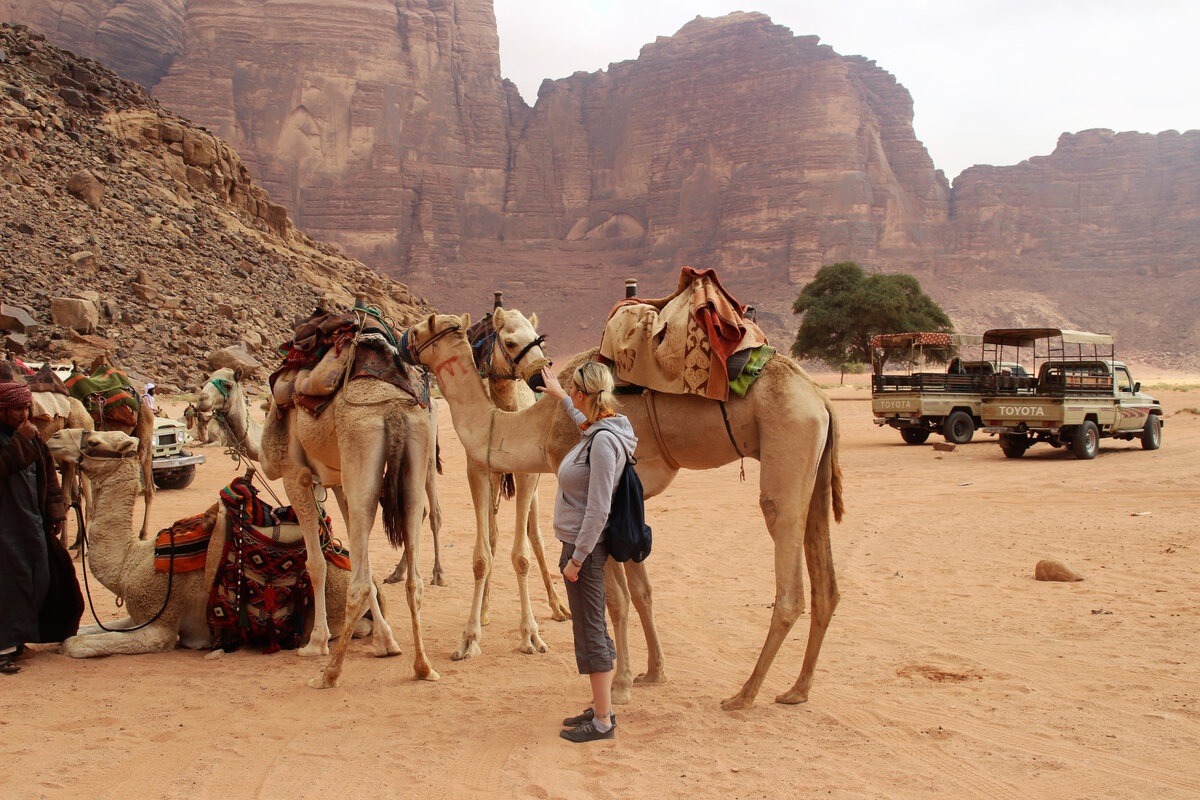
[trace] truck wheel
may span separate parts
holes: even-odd
[[[1161,444],[1161,420],[1159,416],[1155,415],[1150,415],[1141,434],[1141,439],[1143,450],[1156,450],[1160,448]]]
[[[1023,456],[1030,445],[1030,442],[1027,435],[1021,434],[1013,434],[1001,433],[999,437],[999,444],[1002,451],[1007,458],[1019,458]]]
[[[965,412],[958,410],[948,415],[943,424],[942,433],[946,441],[955,444],[964,444],[971,441],[975,428],[971,416]]]
[[[176,470],[172,470],[154,475],[154,483],[158,488],[170,490],[187,488],[193,481],[196,473],[195,465],[189,465]]]
[[[1097,455],[1099,443],[1099,432],[1095,423],[1086,419],[1082,424],[1077,427],[1071,440],[1071,449],[1076,458],[1088,460],[1093,459]]]
[[[930,431],[926,429],[912,427],[900,428],[900,433],[905,443],[912,445],[916,445],[924,443],[930,435]]]

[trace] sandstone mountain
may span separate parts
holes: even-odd
[[[278,361],[273,348],[290,337],[292,318],[307,314],[321,301],[333,307],[349,307],[358,292],[402,325],[427,310],[405,288],[299,232],[263,189],[253,183],[245,166],[225,142],[165,110],[138,85],[121,79],[95,62],[54,48],[39,35],[0,25],[0,218],[5,245],[0,251],[0,300],[5,324],[0,341],[18,357],[86,360],[106,350],[136,378],[192,389],[209,369],[208,353],[233,346],[264,363],[260,378]]]
[[[638,59],[543,84],[532,109],[502,77],[491,0],[297,0],[284,4],[210,0],[0,0],[0,14],[42,27],[53,40],[116,65],[166,105],[225,136],[265,188],[289,209],[297,225],[413,286],[448,311],[480,310],[494,289],[505,290],[510,305],[539,312],[560,350],[594,344],[607,306],[620,296],[623,277],[638,276],[644,297],[667,294],[681,265],[717,267],[732,292],[761,309],[760,322],[784,346],[796,326],[789,305],[820,265],[851,258],[871,269],[912,272],[966,331],[997,324],[1056,324],[1115,332],[1124,354],[1139,353],[1166,363],[1199,363],[1200,332],[1193,309],[1200,300],[1200,232],[1187,222],[1200,212],[1197,134],[1117,134],[1095,131],[1064,137],[1055,153],[1010,167],[973,167],[949,185],[912,131],[913,100],[893,76],[860,56],[845,56],[752,12],[696,21],[644,47]]]

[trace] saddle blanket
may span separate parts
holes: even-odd
[[[140,401],[134,392],[127,376],[115,367],[101,364],[91,375],[80,373],[73,374],[65,383],[70,394],[84,404],[98,424],[108,421],[116,424],[132,426],[136,424]]]
[[[155,571],[165,573],[184,573],[205,569],[207,552],[213,529],[204,527],[205,514],[200,514],[177,521],[168,528],[161,530],[157,535],[155,541]]]

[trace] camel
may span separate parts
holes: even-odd
[[[190,404],[186,407],[182,421],[187,428],[196,444],[213,444],[222,442],[221,432],[219,424],[212,414],[199,411],[194,404]]]
[[[483,626],[489,623],[488,612],[492,565],[498,538],[497,513],[505,471],[489,470],[486,460],[474,459],[468,450],[468,476],[475,502],[477,521],[477,533],[473,556],[475,588],[469,616],[458,646],[451,655],[452,660],[463,660],[479,654]],[[537,491],[538,473],[517,473],[513,477],[516,523],[511,559],[517,577],[521,611],[519,651],[526,654],[549,652],[541,637],[530,599],[527,579],[530,567],[529,552],[531,547],[539,565],[553,619],[560,621],[570,618],[570,613],[555,591],[545,557],[539,525]],[[534,394],[522,379],[521,371],[547,363],[539,341],[530,341],[529,347],[511,347],[515,332],[508,329],[506,320],[529,322],[518,312],[510,313],[498,305],[492,312],[492,328],[495,334],[477,345],[485,351],[474,361],[492,404],[499,408],[512,412],[531,406],[535,400]],[[477,484],[487,475],[486,491]],[[486,523],[480,522],[480,515],[485,513]]]
[[[837,422],[830,402],[806,373],[791,360],[777,355],[769,361],[753,390],[724,404],[697,396],[654,394],[655,417],[653,421],[641,397],[617,396],[619,411],[629,417],[638,436],[638,470],[647,498],[663,492],[680,468],[711,469],[745,456],[761,461],[759,505],[774,543],[776,592],[769,630],[756,664],[740,691],[722,701],[722,709],[733,710],[752,706],[776,653],[804,608],[803,572],[806,561],[811,584],[812,613],[802,669],[793,687],[775,698],[777,703],[802,703],[808,699],[819,651],[839,598],[834,574],[830,538],[830,512],[839,522],[843,513],[841,475],[837,457]],[[498,411],[474,376],[465,330],[470,317],[434,315],[406,331],[405,356],[432,369],[452,410],[454,426],[472,462],[515,472],[553,472],[580,435],[560,404],[542,401],[517,413]],[[627,703],[632,682],[625,631],[628,614],[619,595],[610,605],[618,641],[618,671],[613,686],[614,699]],[[636,595],[650,609],[650,587],[644,565],[628,562],[624,571]],[[650,645],[651,663],[645,681],[663,680],[657,636]],[[577,364],[596,355],[591,351],[576,356],[560,373],[565,382]],[[478,508],[482,496],[473,473],[472,490]],[[614,562],[610,562],[610,586],[618,581]],[[480,526],[487,519],[477,511]]]
[[[315,623],[308,644],[300,651],[302,655],[329,655],[324,590],[326,571],[319,544],[319,522],[313,494],[313,483],[343,487],[336,495],[346,524],[352,571],[346,610],[347,618],[357,618],[370,602],[375,609],[379,594],[372,579],[367,541],[382,499],[385,531],[393,545],[405,544],[411,555],[406,589],[414,643],[414,671],[417,678],[432,681],[440,678],[429,660],[422,640],[420,616],[423,589],[419,573],[419,532],[424,508],[423,497],[433,437],[429,414],[409,394],[381,380],[363,378],[346,382],[318,417],[296,406],[280,410],[273,396],[261,437],[260,458],[263,471],[270,480],[281,479],[288,497],[297,514],[307,547],[316,608]],[[308,682],[313,688],[337,687],[350,639],[341,636],[322,673]],[[401,651],[383,614],[376,614],[374,630],[375,656],[396,655]]]
[[[107,632],[98,625],[85,626],[62,644],[62,652],[74,658],[159,652],[173,649],[177,644],[190,649],[207,649],[212,645],[205,609],[216,565],[224,546],[225,506],[219,503],[210,511],[216,519],[215,533],[209,547],[209,569],[170,575],[154,570],[155,541],[137,538],[130,530],[136,496],[140,490],[136,440],[120,432],[98,432],[67,428],[53,435],[47,444],[57,461],[74,463],[92,482],[96,511],[88,533],[90,571],[105,587],[124,600],[128,616],[106,624]],[[330,616],[335,627],[345,614],[339,599],[345,597],[349,579],[346,571],[335,569],[328,583]],[[358,619],[352,633],[356,636],[369,635],[370,620]],[[161,611],[157,620],[138,630],[130,631],[148,621]]]
[[[261,462],[261,442],[263,426],[251,416],[249,403],[242,386],[243,373],[232,368],[222,368],[212,373],[198,392],[195,417],[206,416],[219,434],[209,441],[221,441],[227,446],[239,446],[248,459],[254,462]],[[440,560],[441,509],[437,499],[436,478],[437,473],[436,452],[437,405],[431,400],[429,405],[430,427],[433,437],[430,445],[431,463],[428,468],[425,489],[434,550],[432,585],[445,586],[444,569]],[[399,582],[407,577],[407,550],[391,576],[385,579],[385,583]],[[347,507],[341,486],[331,486],[341,510]],[[349,519],[343,515],[343,521],[348,527]]]

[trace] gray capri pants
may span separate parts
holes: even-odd
[[[579,572],[579,579],[575,583],[564,579],[565,589],[572,618],[575,657],[580,675],[613,671],[616,657],[615,645],[608,634],[606,619],[605,590],[605,564],[609,554],[602,539],[585,560]],[[575,550],[575,544],[564,543],[559,564],[560,572],[565,569]]]

